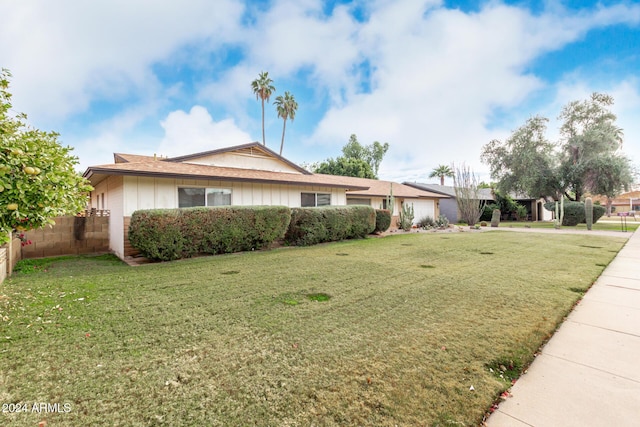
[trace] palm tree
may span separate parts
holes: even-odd
[[[261,99],[262,111],[262,129],[263,145],[266,145],[265,135],[264,114],[264,106],[265,100],[268,102],[272,93],[276,90],[272,83],[274,81],[268,77],[268,72],[261,72],[258,78],[251,83],[252,89],[256,96],[256,99]]]
[[[444,186],[444,181],[445,177],[454,177],[454,172],[451,168],[451,167],[444,165],[439,165],[439,166],[433,169],[429,176],[429,178],[439,177],[440,179],[440,185]]]
[[[298,105],[293,95],[292,95],[286,90],[284,96],[277,96],[274,105],[276,105],[278,117],[283,119],[283,128],[281,144],[280,149],[280,156],[282,156],[287,119],[294,120]]]

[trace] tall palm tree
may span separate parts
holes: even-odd
[[[293,95],[289,91],[285,91],[284,97],[280,96],[276,97],[274,104],[276,106],[278,117],[283,119],[283,128],[281,144],[280,149],[280,156],[282,156],[287,119],[294,120],[298,105]]]
[[[272,93],[276,90],[273,84],[273,80],[268,77],[268,72],[261,72],[258,78],[251,83],[252,89],[256,96],[256,99],[261,99],[262,111],[262,131],[263,145],[266,145],[265,135],[264,114],[264,106],[265,100],[268,102]]]
[[[451,167],[444,165],[439,165],[439,166],[433,169],[429,176],[429,178],[439,177],[440,179],[440,185],[444,186],[444,181],[445,177],[454,177],[454,172],[451,168]]]

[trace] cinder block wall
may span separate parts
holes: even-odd
[[[59,217],[54,219],[56,223],[53,227],[46,227],[42,229],[25,232],[26,239],[31,240],[33,244],[22,246],[22,259],[57,256],[109,252],[109,216],[86,216],[84,217]]]

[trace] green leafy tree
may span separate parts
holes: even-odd
[[[563,122],[560,129],[562,154],[561,161],[561,171],[566,180],[567,195],[571,200],[580,201],[584,193],[595,189],[590,186],[589,178],[593,173],[594,160],[608,158],[622,146],[622,130],[615,125],[616,116],[609,109],[613,104],[613,98],[607,94],[593,93],[588,100],[571,102],[564,107],[559,117]]]
[[[277,96],[274,103],[276,106],[278,117],[283,119],[283,127],[281,143],[280,150],[279,154],[282,155],[283,149],[286,126],[287,119],[293,121],[298,108],[298,104],[295,99],[294,96],[287,91],[286,90],[284,96]]]
[[[389,144],[376,141],[369,145],[365,146],[359,143],[355,134],[351,134],[349,141],[342,149],[343,158],[352,160],[363,161],[368,164],[373,174],[373,179],[377,179],[380,164],[389,148]]]
[[[505,141],[493,140],[483,147],[481,158],[483,162],[489,165],[492,178],[497,180],[496,187],[502,193],[517,192],[527,194],[533,197],[550,197],[557,199],[562,190],[558,178],[558,160],[554,148],[554,144],[548,141],[545,135],[548,119],[538,116],[530,118]]]
[[[589,99],[582,101],[574,101],[566,105],[559,116],[562,123],[560,130],[560,140],[555,144],[547,140],[545,135],[547,119],[539,116],[531,118],[505,141],[494,140],[483,147],[481,160],[490,166],[492,179],[498,179],[497,188],[504,193],[515,191],[527,194],[533,197],[543,197],[558,200],[564,196],[570,200],[579,201],[587,191],[597,195],[606,185],[596,177],[599,171],[608,170],[619,171],[611,188],[623,188],[631,182],[630,175],[620,166],[629,161],[619,152],[622,142],[622,130],[615,125],[616,116],[609,110],[614,101],[608,94],[593,93]]]
[[[262,133],[263,145],[266,145],[265,132],[265,127],[264,114],[265,110],[264,106],[265,102],[269,102],[271,95],[277,90],[273,85],[273,80],[268,77],[268,72],[261,72],[256,80],[252,81],[251,85],[253,91],[256,96],[256,99],[261,101],[262,113]]]
[[[11,108],[11,96],[9,89],[10,72],[3,68],[0,75],[0,243],[6,242],[11,232],[40,228],[48,224],[53,224],[53,217],[77,213],[86,208],[89,192],[93,188],[74,169],[78,162],[76,157],[71,155],[72,148],[61,146],[58,142],[58,134],[54,132],[47,132],[32,128],[25,123],[27,117],[24,113],[13,117],[8,114]]]
[[[449,177],[453,178],[454,176],[454,172],[451,168],[450,166],[443,165],[439,165],[439,166],[433,169],[429,176],[429,178],[433,178],[438,177],[440,178],[440,185],[444,187],[444,181],[445,177]]]
[[[585,178],[586,185],[591,189],[592,193],[606,196],[607,200],[606,202],[607,216],[611,215],[612,200],[617,196],[625,191],[629,191],[630,187],[630,183],[634,180],[636,173],[630,161],[627,157],[616,154],[610,154],[610,155],[593,159],[589,162],[588,173]]]
[[[376,179],[376,177],[371,169],[370,165],[365,160],[342,157],[335,158],[337,159],[330,158],[322,162],[314,168],[314,172],[317,173],[342,176],[347,176],[372,179]]]

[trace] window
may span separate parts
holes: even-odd
[[[362,205],[371,206],[371,199],[367,198],[348,198],[347,201],[347,205]]]
[[[327,193],[301,193],[301,207],[308,207],[327,206],[331,204],[331,195]]]
[[[202,206],[224,206],[231,205],[231,189],[211,188],[178,188],[178,200],[179,208]]]

